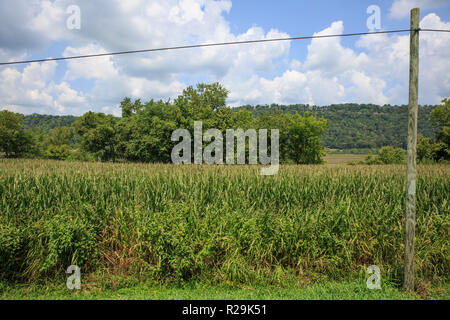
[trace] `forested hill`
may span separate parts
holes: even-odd
[[[292,113],[299,112],[301,115],[307,112],[317,117],[323,117],[328,120],[328,129],[322,137],[323,144],[328,148],[339,149],[364,148],[378,148],[387,145],[389,145],[406,149],[406,144],[408,116],[408,105],[399,106],[385,105],[386,106],[355,104],[344,104],[325,106],[321,107],[317,106],[299,105],[281,105],[273,104],[271,105],[242,106],[234,109],[237,111],[242,108],[252,111],[254,115],[269,112],[287,112]],[[419,106],[418,132],[426,137],[432,137],[434,133],[429,121],[428,121],[431,111],[436,106]]]
[[[46,131],[59,127],[66,126],[70,126],[74,123],[77,118],[76,116],[65,116],[43,115],[34,113],[34,114],[24,116],[24,122],[23,122],[25,129],[31,129],[35,128],[40,127]]]
[[[303,105],[281,105],[273,104],[269,105],[243,106],[232,109],[236,111],[244,108],[250,111],[255,115],[268,112],[298,113],[303,114],[307,111],[317,117],[325,117],[328,121],[328,129],[322,137],[323,144],[327,147],[335,149],[370,148],[378,148],[385,145],[406,148],[408,106],[389,106],[346,104],[332,105],[323,107]],[[32,114],[24,117],[24,127],[30,129],[41,127],[46,131],[56,127],[69,126],[78,118],[74,116],[59,116]],[[436,106],[421,106],[419,110],[418,131],[426,137],[433,137],[433,130],[428,120],[431,110]]]

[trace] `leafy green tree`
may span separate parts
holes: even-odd
[[[58,127],[50,130],[49,133],[49,140],[50,144],[57,145],[70,145],[71,142],[74,137],[74,131],[73,127],[63,126],[62,127]]]
[[[436,132],[435,138],[435,142],[441,146],[441,149],[435,152],[435,160],[443,159],[447,160],[450,159],[450,99],[447,98],[442,100],[443,105],[439,105],[434,109],[433,109],[430,115],[430,121],[432,125]]]
[[[442,151],[447,146],[442,142],[435,142],[430,138],[426,138],[419,134],[418,136],[417,149],[417,158],[419,162],[425,163],[434,162],[438,160],[440,155]]]
[[[209,108],[213,110],[226,106],[226,99],[229,92],[223,86],[216,82],[217,83],[208,84],[200,83],[196,85],[196,88],[190,86],[183,91],[182,98],[184,99],[195,109],[201,110],[203,108]]]
[[[23,116],[20,114],[12,112],[5,110],[0,111],[0,151],[4,152],[6,157],[17,157],[23,155],[30,150],[34,143],[32,134],[24,129],[23,124]]]
[[[281,163],[293,163],[292,159],[290,159],[289,149],[290,147],[288,127],[289,127],[289,120],[287,115],[283,114],[281,110],[277,110],[272,112],[264,112],[259,114],[256,119],[256,129],[268,129],[268,140],[267,145],[270,152],[270,148],[271,144],[270,131],[272,129],[279,129],[279,157]]]
[[[195,88],[191,86],[185,89],[181,95],[173,103],[160,101],[156,102],[152,100],[143,104],[138,100],[134,101],[126,97],[121,103],[123,117],[117,124],[119,153],[126,159],[130,161],[159,162],[170,162],[170,153],[175,143],[171,141],[171,133],[178,128],[186,128],[193,133],[193,125],[195,120],[201,120],[203,124],[203,129],[216,128],[225,134],[226,129],[269,129],[268,145],[270,149],[270,129],[280,129],[280,154],[282,162],[305,163],[321,163],[324,150],[321,144],[320,137],[326,129],[326,119],[318,119],[308,114],[302,116],[298,114],[266,113],[255,118],[250,110],[242,109],[236,112],[226,105],[227,90],[217,83],[211,84],[198,84]],[[248,140],[246,147],[248,152]]]
[[[204,130],[214,126],[215,119],[215,112],[219,109],[226,107],[226,100],[228,93],[228,91],[218,83],[208,84],[199,83],[195,88],[191,86],[187,87],[180,96],[178,96],[174,103],[179,109],[181,113],[180,126],[187,129],[189,128],[193,128],[193,122],[197,120],[202,120]]]
[[[401,164],[405,162],[405,154],[406,156],[405,150],[404,150],[400,148],[395,148],[391,146],[383,146],[378,152],[377,158],[381,163],[386,164]]]
[[[283,114],[281,110],[273,110],[275,111],[262,113],[257,117],[256,126],[260,129],[278,129],[280,134],[279,147],[280,145],[280,160],[282,163],[313,164],[322,163],[321,157],[325,155],[324,149],[320,140],[321,136],[327,127],[327,121],[323,118],[318,119],[306,113],[304,117],[297,113],[293,114],[287,113]]]
[[[312,116],[307,113],[303,116],[297,113],[293,115],[289,114],[286,115],[289,121],[287,129],[288,139],[288,157],[298,164],[317,164],[322,163],[321,158],[326,154],[321,143],[320,138],[323,133],[327,128],[327,121],[323,118],[318,119]]]
[[[46,157],[45,152],[49,145],[49,135],[48,131],[44,128],[40,126],[36,127],[33,127],[30,131],[33,137],[33,144],[31,148],[30,153],[31,154],[35,157],[41,158],[45,158]]]
[[[221,111],[224,109],[230,111],[231,113],[228,121],[222,123],[224,124],[223,128],[233,128],[235,129],[240,128],[245,129],[254,128],[255,126],[255,121],[251,112],[247,110],[241,110],[237,112],[231,112],[231,109],[232,108],[222,108],[222,109],[218,109],[216,113],[216,116],[220,116]],[[221,129],[220,125],[216,128]]]
[[[125,97],[121,103],[120,102],[120,107],[122,110],[122,118],[123,118],[129,117],[143,109],[143,105],[140,99],[136,99],[133,104],[132,102],[131,104],[131,100],[129,97]]]
[[[103,161],[107,161],[110,160],[115,161],[116,157],[116,146],[117,142],[116,125],[116,121],[112,115],[106,115],[103,113],[97,113],[89,111],[75,121],[74,125],[76,132],[81,138],[81,145],[84,150],[93,154],[98,157]]]
[[[431,111],[430,118],[430,122],[433,127],[437,132],[438,136],[445,126],[450,126],[450,99],[447,98],[442,100],[442,104],[437,106]]]
[[[118,149],[120,153],[125,159],[130,161],[153,162],[170,162],[170,158],[171,150],[174,144],[171,140],[171,135],[174,130],[178,128],[178,124],[180,120],[181,114],[177,106],[169,102],[157,101],[152,100],[142,105],[140,100],[136,100],[133,105],[140,104],[139,108],[134,108],[128,116],[120,120],[117,125],[119,137],[118,140]],[[122,103],[122,108],[131,105],[131,100],[126,103]]]
[[[46,142],[45,157],[52,159],[61,160],[66,160],[70,156],[72,148],[71,149],[70,144],[74,136],[74,131],[73,127],[62,126],[64,127],[57,127],[50,130]]]
[[[131,116],[133,114],[132,111],[132,107],[131,100],[129,97],[125,97],[120,104],[120,107],[122,111],[122,118],[126,118]]]
[[[384,164],[378,157],[374,156],[372,154],[368,154],[365,159],[361,164],[373,165],[378,164]]]
[[[54,145],[52,144],[47,147],[45,154],[47,158],[52,159],[61,160],[65,160],[70,156],[71,152],[71,148],[66,144],[58,145]]]

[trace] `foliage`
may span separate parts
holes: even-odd
[[[33,138],[31,134],[23,128],[23,116],[20,114],[12,112],[5,110],[0,111],[0,151],[4,152],[7,157],[17,157],[25,153],[30,150],[33,143]]]
[[[377,165],[380,165],[384,163],[377,157],[372,155],[372,154],[368,154],[365,159],[357,164]],[[348,164],[354,165],[356,163],[352,162]]]
[[[114,155],[127,161],[140,162],[160,162],[167,163],[171,161],[171,151],[175,144],[171,139],[172,132],[179,128],[185,128],[193,134],[193,122],[201,119],[204,131],[210,128],[218,128],[224,136],[226,129],[235,129],[240,128],[245,130],[250,128],[279,129],[281,137],[280,145],[282,146],[281,157],[283,162],[306,163],[321,163],[321,158],[324,154],[320,141],[320,136],[326,128],[326,119],[317,119],[309,115],[303,117],[299,115],[281,114],[253,117],[250,111],[244,110],[233,112],[225,103],[228,91],[216,82],[212,84],[198,84],[195,88],[191,86],[185,89],[181,95],[173,102],[167,101],[150,101],[143,103],[138,99],[133,102],[130,98],[125,98],[120,105],[122,109],[122,118],[117,121],[110,118],[105,130],[104,114],[87,113],[77,120],[74,125],[78,134],[81,138],[83,149],[91,153],[103,152],[102,160],[113,159],[106,152],[107,148],[114,151]]]
[[[138,281],[134,278],[111,276],[98,279],[99,286],[86,286],[82,284],[82,290],[69,290],[60,282],[43,284],[30,284],[25,287],[20,285],[6,285],[0,295],[0,300],[120,300],[124,299],[131,300],[178,300],[414,300],[418,299],[429,300],[449,300],[449,284],[441,283],[435,285],[421,288],[420,283],[418,292],[406,292],[400,287],[394,283],[388,282],[381,278],[381,290],[369,290],[366,284],[367,276],[353,281],[316,281],[312,280],[306,284],[300,282],[298,278],[294,278],[284,286],[276,285],[255,286],[251,287],[224,285],[206,285],[202,283],[194,282],[183,285],[175,284],[161,285],[146,281]],[[173,312],[175,319],[177,312],[176,308]],[[170,317],[170,312],[166,312],[166,316]]]
[[[405,163],[405,158],[406,154],[404,149],[399,148],[395,148],[391,146],[384,146],[378,150],[377,156],[370,154],[366,157],[364,161],[360,162],[360,164],[366,164],[370,165],[379,164],[400,164]],[[355,164],[354,162],[350,164]]]
[[[282,284],[294,279],[346,280],[359,278],[368,265],[376,264],[382,269],[383,279],[401,283],[401,268],[403,263],[404,197],[404,170],[399,165],[339,167],[309,166],[282,166],[276,176],[261,176],[256,166],[187,166],[132,164],[74,163],[46,160],[20,160],[0,159],[0,278],[20,283],[42,281],[65,275],[65,270],[71,263],[80,266],[85,279],[95,272],[113,275],[124,275],[165,283],[199,281],[204,283],[233,285],[262,283]],[[448,191],[450,187],[450,173],[448,165],[418,166],[417,189],[416,278],[426,281],[448,280],[450,270],[448,230],[449,226]]]
[[[378,152],[378,159],[384,164],[401,164],[405,162],[405,150],[404,150],[400,148],[395,148],[391,146],[386,146],[381,148]]]
[[[49,145],[47,149],[45,154],[46,158],[50,159],[61,160],[66,160],[69,156],[71,154],[71,150],[69,146],[65,144],[61,144],[63,145]]]
[[[44,115],[33,113],[34,114],[24,116],[23,124],[25,129],[31,130],[37,128],[42,128],[46,132],[52,129],[59,127],[65,126],[70,127],[74,123],[77,118],[76,116],[72,116]]]
[[[45,153],[43,156],[46,158],[58,160],[66,160],[70,155],[72,151],[71,145],[74,137],[74,132],[73,127],[68,127],[64,126],[62,127],[57,127],[50,130],[48,135],[44,136],[43,140],[41,142],[41,146],[45,149]]]
[[[323,118],[317,119],[307,113],[303,117],[297,113],[293,115],[287,114],[288,120],[289,122],[287,131],[288,147],[288,157],[298,164],[313,164],[322,163],[321,159],[325,154],[324,150],[321,144],[320,137],[322,133],[326,130],[326,120]]]
[[[430,122],[433,127],[437,132],[437,139],[448,143],[448,139],[449,137],[446,133],[445,127],[450,127],[450,99],[447,98],[442,100],[442,105],[438,105],[437,107],[433,109],[430,115]]]
[[[171,135],[173,131],[177,129],[177,123],[175,118],[177,114],[176,108],[170,103],[161,101],[155,102],[152,100],[145,104],[141,104],[140,100],[136,100],[131,109],[131,101],[128,97],[121,102],[122,114],[127,114],[117,123],[118,139],[118,150],[123,158],[129,161],[152,162],[170,162],[170,155],[173,144],[171,140]]]
[[[221,111],[218,110],[217,115],[221,114],[222,124],[226,123],[230,129],[227,121],[231,121],[232,114],[244,110],[251,113],[255,117],[259,116],[264,113],[273,113],[278,110],[282,113],[298,113],[303,116],[307,112],[317,118],[324,117],[327,121],[327,129],[322,135],[321,140],[323,145],[328,148],[340,150],[345,150],[345,153],[360,153],[362,149],[371,150],[376,150],[385,145],[389,145],[406,149],[408,109],[406,105],[399,106],[389,105],[382,106],[367,104],[343,104],[324,106],[292,105],[281,105],[273,104],[269,105],[244,106],[236,108],[225,108]],[[39,115],[24,116],[26,127],[34,130],[39,126],[44,127],[44,131],[48,133],[49,127],[68,125],[75,121],[76,117],[67,122],[61,116]],[[434,130],[428,118],[434,106],[419,106],[418,131],[425,137],[430,138],[434,136]],[[185,109],[185,118],[189,118],[194,112]],[[187,121],[181,121],[182,127],[188,127]],[[133,108],[133,103],[129,97],[130,108]],[[28,118],[32,116],[32,121]],[[127,116],[123,113],[122,117]]]
[[[434,139],[426,138],[420,135],[418,137],[417,154],[419,162],[429,162],[446,161],[450,160],[450,99],[442,99],[442,104],[433,109],[430,115],[430,122],[436,132]]]
[[[343,150],[354,149],[377,149],[387,145],[406,149],[407,143],[408,106],[385,105],[361,104],[345,103],[347,104],[334,104],[327,106],[315,106],[299,104],[289,105],[280,105],[276,104],[266,105],[257,105],[253,106],[247,105],[232,110],[237,111],[244,109],[251,111],[254,115],[258,115],[267,113],[272,114],[277,112],[294,114],[298,112],[299,114],[303,115],[307,112],[311,115],[317,118],[325,118],[328,124],[327,129],[323,134],[321,139],[323,144],[326,148]],[[433,137],[433,129],[428,119],[432,110],[435,106],[426,105],[424,106],[419,106],[418,132],[427,137]]]
[[[84,150],[92,153],[103,161],[110,160],[114,161],[116,156],[116,152],[115,150],[117,142],[116,127],[115,123],[116,121],[112,115],[106,115],[103,113],[97,113],[89,111],[75,121],[74,126],[77,133],[81,138],[81,145]]]
[[[422,135],[418,135],[417,148],[417,158],[419,163],[431,163],[439,159],[442,150],[445,149],[445,144],[442,142],[433,142],[433,139],[423,137]]]
[[[16,155],[57,159],[66,159],[143,162],[170,162],[170,154],[175,143],[170,140],[172,131],[178,128],[186,128],[193,134],[193,122],[200,119],[203,123],[203,129],[216,128],[224,135],[226,129],[280,129],[280,163],[314,164],[323,162],[322,158],[325,154],[323,146],[335,153],[345,150],[355,153],[373,152],[383,146],[390,145],[396,148],[406,148],[407,123],[408,111],[407,106],[342,104],[321,107],[305,105],[261,105],[232,108],[226,106],[227,90],[218,83],[206,84],[201,83],[194,86],[189,86],[173,101],[143,101],[126,97],[120,104],[122,111],[122,117],[118,118],[100,113],[88,112],[78,118],[70,116],[42,116],[35,114],[24,117],[25,128],[30,128],[33,138],[26,130],[25,148]],[[450,150],[448,146],[450,128],[448,124],[449,100],[445,99],[442,105],[435,108],[431,106],[419,107],[418,128],[423,137],[418,140],[418,162],[433,162],[449,160]],[[383,160],[373,157],[366,163],[390,163],[392,159]],[[423,140],[433,137],[433,132],[437,133],[433,140]],[[8,156],[17,156],[9,153]]]

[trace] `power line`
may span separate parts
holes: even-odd
[[[410,32],[410,29],[403,29],[401,30],[395,30],[371,32],[366,32],[342,34],[307,36],[298,37],[278,38],[268,39],[252,40],[228,42],[215,43],[179,46],[137,50],[115,52],[95,54],[64,57],[29,60],[6,62],[2,62],[0,65],[7,65],[22,64],[36,62],[43,62],[78,59],[95,57],[119,55],[139,53],[174,50],[195,48],[220,46],[246,44],[270,42],[299,40],[323,38],[342,37],[382,34],[395,33]],[[450,30],[418,29],[421,31],[450,32]]]
[[[450,30],[436,29],[420,29],[420,31],[424,31],[437,32],[450,32]]]

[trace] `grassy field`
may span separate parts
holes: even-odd
[[[324,293],[342,291],[342,298],[396,298],[405,296],[398,290],[402,277],[404,196],[405,166],[282,166],[276,176],[260,176],[256,166],[189,166],[134,164],[74,163],[40,160],[1,160],[0,165],[0,278],[2,299],[25,296],[38,297],[72,298],[73,293],[58,293],[61,288],[47,283],[65,283],[67,266],[77,264],[82,270],[84,291],[75,297],[93,298],[97,295],[113,298],[146,298],[141,292],[149,288],[144,282],[151,281],[151,288],[160,288],[156,297],[169,298],[172,293],[180,297],[221,297],[250,297],[253,291],[258,298],[320,297],[316,293],[321,291],[324,299],[338,296]],[[429,291],[434,298],[448,298],[449,252],[449,229],[450,167],[442,165],[419,166],[417,188],[416,273],[419,293],[405,298],[426,297]],[[380,267],[385,290],[377,293],[365,289],[366,267],[374,264]],[[115,285],[116,279],[128,279],[129,285]],[[116,294],[120,289],[130,293],[121,296]],[[192,283],[196,289],[186,289],[186,285]],[[216,295],[202,293],[218,291]]]
[[[282,286],[238,287],[218,285],[220,286],[203,285],[199,283],[189,283],[181,285],[158,285],[143,283],[132,285],[126,283],[118,286],[114,289],[108,288],[89,287],[71,291],[63,285],[58,286],[52,285],[20,285],[4,288],[0,293],[0,300],[7,300],[94,300],[102,299],[113,300],[267,300],[389,300],[417,300],[421,299],[434,300],[450,300],[450,288],[442,284],[412,293],[406,293],[397,287],[386,284],[379,290],[369,290],[366,286],[364,280],[347,282],[328,282],[316,283],[306,286]]]
[[[323,158],[326,162],[326,164],[331,165],[340,165],[345,164],[352,161],[358,161],[356,162],[363,161],[366,157],[368,155],[362,154],[328,154]]]

